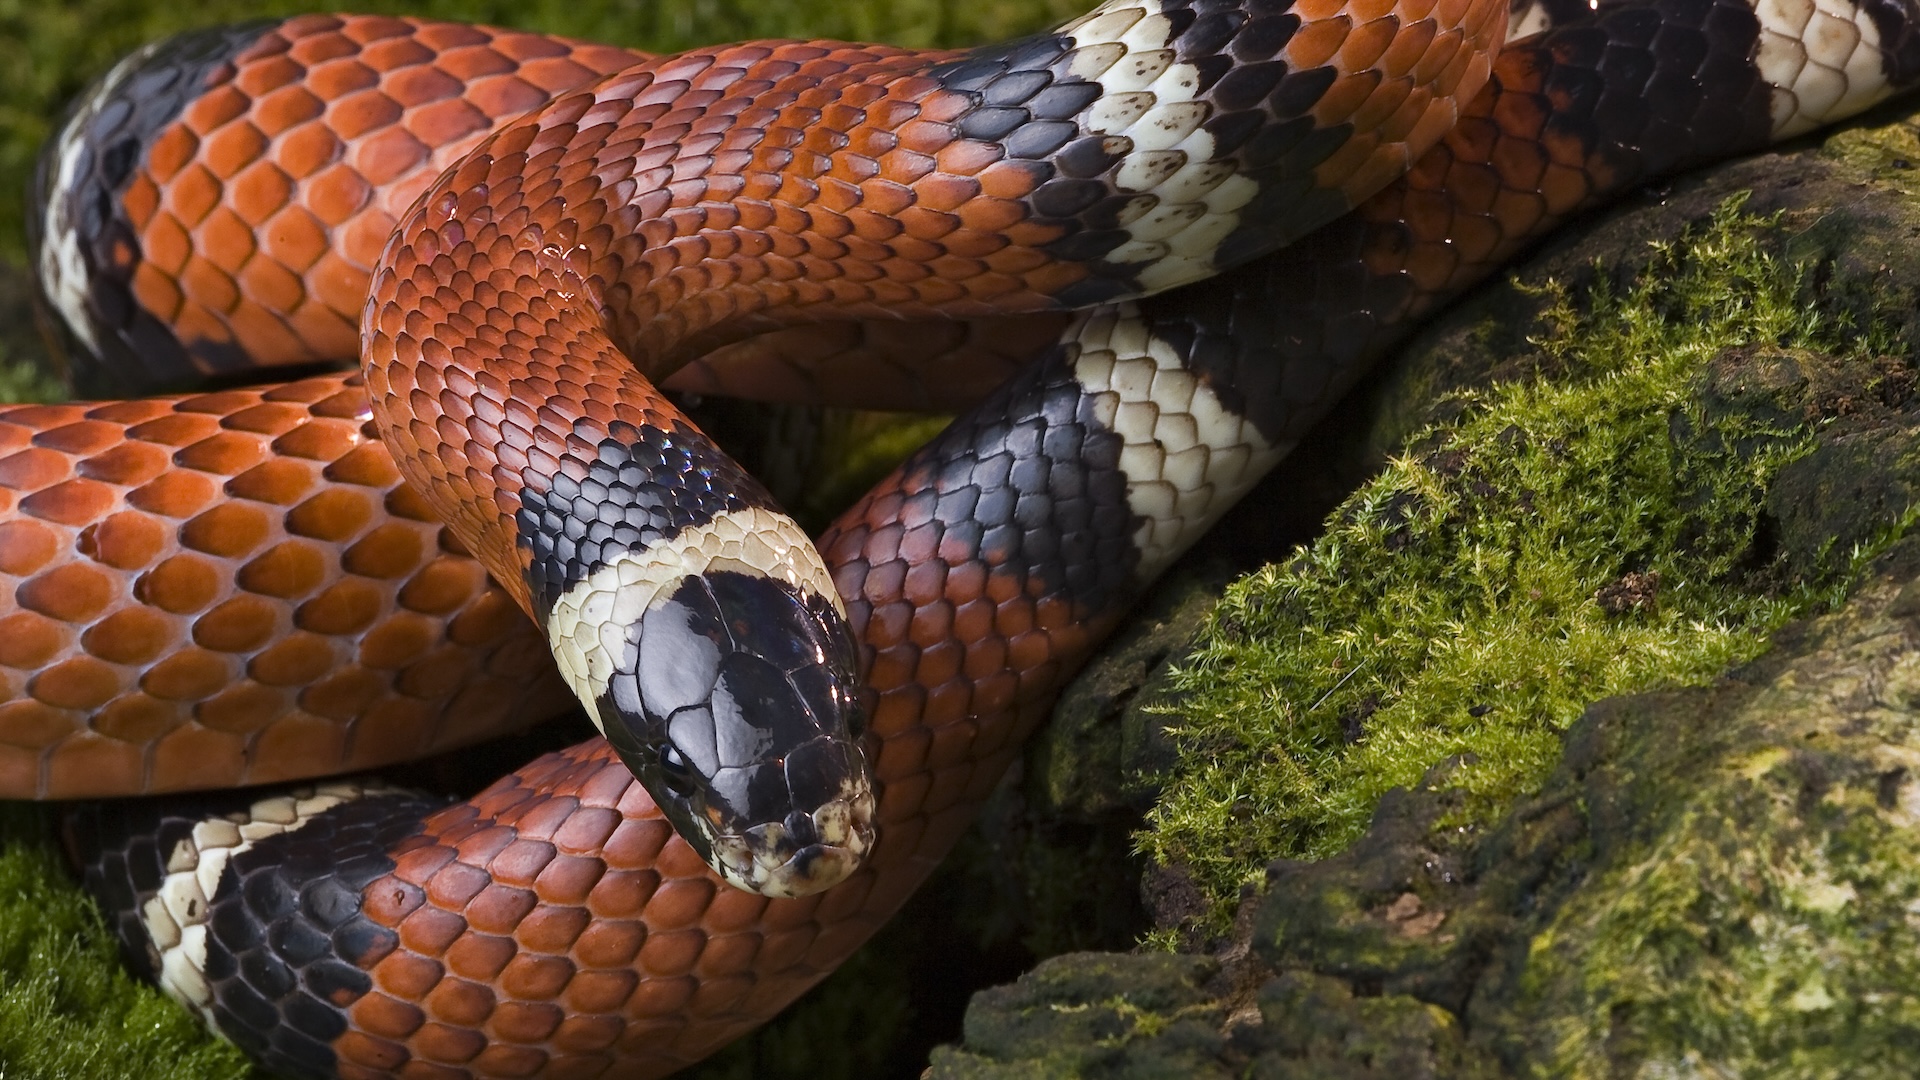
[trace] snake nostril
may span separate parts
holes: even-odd
[[[787,815],[784,823],[790,840],[796,847],[803,847],[820,842],[820,836],[812,815],[802,810],[795,810]]]

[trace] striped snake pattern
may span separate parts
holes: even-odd
[[[1914,81],[1912,10],[1893,0],[1625,0],[1577,17],[1539,5],[1515,16],[1526,36],[1494,54],[1507,11],[1484,0],[1354,4],[1244,0],[1116,0],[1048,35],[958,54],[817,43],[745,43],[663,58],[522,34],[410,20],[321,16],[188,34],[131,56],[82,101],[42,162],[37,259],[83,389],[230,376],[246,363],[305,369],[368,346],[369,369],[262,388],[0,411],[0,565],[13,607],[0,616],[0,794],[37,798],[190,790],[328,775],[456,746],[583,703],[608,737],[546,756],[454,805],[357,781],[83,810],[70,828],[92,886],[162,985],[273,1070],[313,1076],[656,1076],[698,1059],[791,1001],[867,938],[939,861],[1067,678],[1143,589],[1419,319],[1565,219],[1650,178],[1756,148],[1854,113]],[[708,450],[642,376],[701,391],[788,389],[809,400],[972,406],[809,545],[754,484]],[[773,623],[815,631],[826,674],[783,660]],[[763,855],[780,843],[824,849],[781,878]],[[797,703],[805,725],[761,722],[749,703]]]

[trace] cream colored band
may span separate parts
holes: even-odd
[[[548,619],[548,638],[562,673],[596,724],[600,723],[596,704],[629,646],[628,630],[667,591],[691,575],[729,571],[772,578],[826,598],[844,618],[846,610],[826,566],[803,529],[788,516],[770,509],[727,511],[704,524],[683,529],[670,540],[641,551],[628,552],[596,570],[557,600]]]

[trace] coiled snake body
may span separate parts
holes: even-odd
[[[368,377],[322,376],[261,390],[0,411],[1,567],[14,609],[0,618],[0,794],[37,798],[183,789],[328,774],[485,737],[582,699],[610,737],[542,758],[456,806],[340,781],[203,810],[163,804],[89,812],[71,830],[125,937],[173,993],[273,1069],[304,1075],[658,1075],[705,1055],[811,986],[895,910],[955,839],[1059,687],[1135,597],[1415,320],[1567,216],[1654,175],[1755,148],[1865,107],[1915,78],[1911,8],[1885,0],[1625,2],[1492,55],[1506,11],[1485,0],[1360,4],[1115,0],[1051,35],[955,55],[815,43],[752,43],[657,59],[526,35],[405,20],[328,16],[190,35],[131,57],[83,102],[43,163],[39,260],[51,306],[88,353],[77,380],[92,387],[157,357],[160,381],[233,369],[242,355],[301,365],[367,345]],[[1014,373],[807,547],[761,492],[708,451],[639,374],[722,392],[768,377],[818,398],[904,405],[978,397],[982,369]],[[885,347],[928,336],[960,369]],[[797,704],[805,724],[762,720],[747,701]],[[804,651],[760,632],[775,623],[819,635]],[[1125,302],[1242,263],[1218,284]],[[554,637],[555,672],[521,607]],[[488,136],[492,124],[558,94],[526,119]],[[1054,341],[1024,367],[1014,341]]]

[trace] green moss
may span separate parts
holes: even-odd
[[[61,400],[67,396],[65,388],[45,370],[28,361],[16,361],[7,356],[4,350],[0,350],[0,403],[40,402]]]
[[[1855,774],[1835,783],[1831,766],[1780,746],[1743,761],[1724,761],[1700,778],[1696,796],[1655,842],[1588,882],[1533,941],[1514,1019],[1528,1035],[1535,1075],[1582,1079],[1618,1075],[1608,1062],[1639,1060],[1639,1075],[1688,1075],[1688,1061],[1711,1061],[1721,1076],[1911,1076],[1914,1039],[1920,1036],[1920,929],[1913,914],[1920,899],[1920,837],[1911,806],[1885,805],[1886,774]]]
[[[248,1065],[234,1047],[212,1040],[193,1017],[129,975],[118,961],[114,940],[90,902],[68,879],[50,842],[46,816],[33,807],[0,804],[0,1075],[41,1079],[151,1077],[163,1062],[165,1076],[183,1079],[247,1076]]]
[[[1873,177],[1875,181],[1910,196],[1920,189],[1920,172],[1916,172],[1915,165],[1920,162],[1920,135],[1909,125],[1902,123],[1869,123],[1845,126],[1822,140],[1823,151],[1833,158]],[[1907,111],[1907,106],[1893,106],[1903,112]]]
[[[790,511],[815,535],[911,453],[934,438],[950,423],[951,417],[831,409],[818,457],[827,468],[815,470],[819,475],[811,477],[801,498],[790,505]]]
[[[1222,1080],[1234,1074],[1221,1066],[1221,1005],[1200,987],[1216,972],[1208,959],[1182,956],[1081,953],[1045,960],[1013,984],[979,993],[966,1017],[965,1049],[941,1047],[934,1051],[928,1075],[947,1080],[1032,1080],[1100,1076],[1144,1080]]]
[[[1447,781],[1467,793],[1454,825],[1469,828],[1539,785],[1560,756],[1560,734],[1590,700],[1647,687],[1704,680],[1757,651],[1766,632],[1818,601],[1852,566],[1851,552],[1832,553],[1801,580],[1787,580],[1755,531],[1770,477],[1813,446],[1810,422],[1767,401],[1767,386],[1701,389],[1721,350],[1751,344],[1871,356],[1886,343],[1806,308],[1798,269],[1764,252],[1737,200],[1685,243],[1665,248],[1632,289],[1553,296],[1538,344],[1567,377],[1506,385],[1466,396],[1458,426],[1429,433],[1342,507],[1324,536],[1289,565],[1268,567],[1229,589],[1196,650],[1175,676],[1179,763],[1138,842],[1158,862],[1184,866],[1211,895],[1217,919],[1271,859],[1327,857],[1360,836],[1382,794],[1453,758]]]

